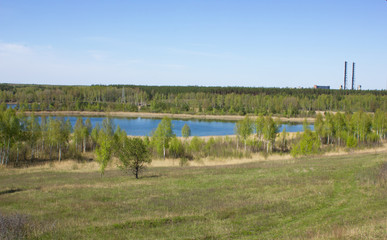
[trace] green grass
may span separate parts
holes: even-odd
[[[39,170],[35,171],[15,170],[0,170],[0,212],[4,214],[24,214],[40,226],[47,226],[35,231],[29,236],[41,239],[135,239],[295,239],[387,239],[387,175],[386,154],[365,154],[318,158],[311,158],[211,167],[169,167],[148,169],[139,181],[119,171],[107,171],[101,179],[99,172],[59,171]]]

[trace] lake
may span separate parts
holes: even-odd
[[[236,121],[205,120],[193,119],[189,120],[185,120],[173,119],[172,122],[174,132],[177,136],[181,136],[181,130],[185,123],[190,127],[192,136],[218,136],[233,135]],[[151,136],[152,131],[156,129],[161,120],[162,119],[146,118],[126,118],[112,117],[112,119],[116,128],[118,124],[121,129],[125,130],[128,135],[137,136]],[[303,127],[302,123],[289,123],[280,125],[279,132],[283,132],[282,131],[285,126],[287,132],[299,132],[303,131]],[[98,122],[101,127],[104,117],[90,117],[91,122],[94,128]],[[74,126],[78,117],[69,116],[63,118],[69,119],[73,127]],[[313,126],[311,123],[310,127],[313,131]],[[87,117],[83,117],[84,122]]]

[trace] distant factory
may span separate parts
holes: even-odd
[[[344,85],[340,85],[340,90],[356,90],[355,81],[355,62],[352,63],[352,69],[351,84],[348,84],[347,76],[348,66],[347,67],[348,63],[349,62],[345,61],[344,66]],[[329,90],[330,88],[330,86],[324,86],[314,85],[314,89],[325,89]],[[359,85],[357,86],[357,90],[361,90],[363,86]]]
[[[330,87],[331,86],[322,86],[314,85],[314,89],[328,89],[329,91]]]

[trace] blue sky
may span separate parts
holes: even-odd
[[[60,1],[0,0],[0,82],[19,83],[82,85],[101,84],[177,85],[273,87],[311,87],[315,85],[328,85],[336,89],[343,83],[344,61],[356,62],[355,85],[362,85],[364,89],[385,89],[387,85],[387,4],[386,0],[318,1],[295,0],[259,1],[240,0],[236,1],[193,0],[181,1],[112,1],[72,0]]]

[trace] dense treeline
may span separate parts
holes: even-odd
[[[324,117],[322,114],[317,114],[314,126],[315,131],[313,133],[304,123],[304,131],[297,142],[293,147],[291,152],[293,156],[311,154],[319,152],[321,146],[331,147],[329,146],[354,148],[358,146],[365,146],[379,143],[386,138],[387,128],[387,114],[378,109],[374,115],[367,114],[361,111],[351,114],[335,113],[337,114],[326,113]]]
[[[320,89],[259,88],[225,87],[207,87],[189,86],[185,87],[171,86],[135,86],[131,85],[91,86],[57,86],[35,85],[20,85],[0,84],[0,102],[7,103],[18,103],[18,108],[25,110],[64,110],[97,111],[136,111],[179,113],[228,114],[237,114],[241,115],[250,114],[270,114],[288,116],[307,116],[314,115],[316,111],[330,111],[353,112],[361,111],[368,112],[375,112],[378,108],[387,111],[387,91],[328,90]]]
[[[309,130],[306,123],[304,132],[294,137],[289,137],[285,128],[283,132],[278,132],[278,123],[270,116],[259,116],[254,121],[247,117],[237,123],[235,131],[237,137],[210,137],[205,139],[196,137],[190,137],[190,130],[188,124],[182,128],[182,138],[177,138],[172,129],[171,119],[164,118],[150,137],[138,138],[130,138],[119,126],[115,127],[112,119],[106,118],[101,125],[92,126],[89,117],[85,120],[79,116],[73,128],[68,120],[61,118],[41,117],[40,121],[33,115],[27,117],[22,113],[7,107],[3,103],[0,107],[0,159],[1,165],[11,164],[15,165],[28,164],[38,161],[44,161],[61,160],[67,158],[75,159],[94,158],[86,152],[94,152],[97,160],[101,165],[102,172],[113,157],[120,159],[122,163],[122,168],[132,172],[138,177],[138,173],[143,169],[145,162],[149,162],[153,158],[180,158],[182,164],[190,160],[205,158],[250,157],[251,153],[291,152],[293,156],[317,153],[325,148],[334,147],[341,147],[354,148],[358,146],[367,146],[380,143],[387,135],[387,113],[378,109],[373,115],[361,111],[353,114],[317,114],[314,131]]]
[[[358,146],[367,146],[379,143],[386,138],[387,128],[387,113],[377,110],[375,114],[371,115],[360,111],[353,114],[349,114],[335,113],[337,114],[326,113],[325,116],[319,113],[314,124],[314,132],[310,130],[307,121],[304,122],[304,131],[300,134],[289,144],[285,127],[282,133],[278,135],[278,125],[270,116],[266,117],[261,116],[257,118],[255,124],[247,117],[237,123],[236,135],[245,141],[245,152],[247,147],[247,141],[255,130],[255,135],[251,141],[263,147],[268,153],[277,147],[277,151],[286,151],[291,144],[291,148],[291,153],[293,156],[313,154],[318,153],[322,148],[331,146],[336,147],[343,147],[354,148]]]

